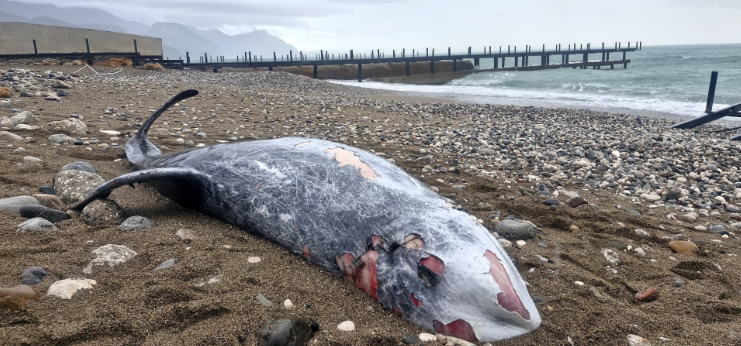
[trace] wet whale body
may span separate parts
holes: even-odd
[[[141,128],[126,144],[126,154],[135,171],[108,181],[70,208],[79,209],[97,198],[104,198],[115,188],[139,182],[148,182],[164,195],[182,205],[215,217],[284,247],[328,271],[351,281],[389,310],[416,324],[433,331],[471,341],[493,341],[505,339],[534,330],[540,325],[540,317],[522,279],[501,245],[487,230],[468,215],[393,164],[368,152],[341,144],[317,139],[286,138],[215,145],[164,156],[146,137],[147,131],[158,116],[175,103],[197,94],[196,90],[187,90],[170,100],[144,122]]]

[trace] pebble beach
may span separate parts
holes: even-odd
[[[2,345],[257,345],[261,325],[288,313],[319,326],[308,345],[448,345],[469,344],[432,335],[382,307],[350,282],[330,274],[286,250],[232,226],[177,205],[146,184],[119,188],[105,201],[82,213],[61,211],[103,181],[131,172],[122,147],[151,113],[181,90],[196,89],[201,93],[172,107],[152,126],[148,138],[166,154],[221,143],[285,137],[319,138],[358,147],[389,160],[465,210],[498,237],[527,283],[544,322],[538,330],[492,345],[736,345],[741,343],[741,275],[739,267],[741,216],[741,143],[727,140],[729,133],[715,133],[721,126],[704,126],[690,131],[667,128],[681,120],[582,110],[461,103],[415,95],[334,84],[284,72],[250,71],[154,71],[129,68],[46,66],[4,62],[0,64],[0,91],[11,95],[0,99],[0,330]],[[2,309],[3,288],[27,284],[38,292],[17,309]],[[59,290],[63,284],[78,285],[76,290]]]

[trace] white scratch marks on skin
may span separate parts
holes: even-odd
[[[294,218],[291,215],[287,214],[280,214],[279,216],[282,222],[288,222],[292,220]]]
[[[297,147],[305,145],[309,143],[309,141],[305,141],[307,142],[304,142],[294,145],[294,147]]]
[[[259,168],[273,174],[280,179],[286,179],[287,177],[279,170],[275,168],[270,168],[264,163],[259,161],[255,161]]]
[[[341,148],[334,148],[325,150],[325,153],[334,154],[334,159],[339,163],[339,167],[345,166],[347,165],[352,166],[359,170],[362,176],[367,179],[373,180],[377,177],[377,173],[367,164],[361,161],[359,157],[349,150]]]
[[[263,205],[256,209],[256,212],[267,217],[270,216],[270,212],[268,210],[267,206]]]

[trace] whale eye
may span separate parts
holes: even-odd
[[[411,233],[405,237],[403,246],[409,249],[417,250],[421,250],[425,247],[425,242],[422,237],[418,234],[414,233]]]
[[[437,283],[440,277],[444,272],[445,266],[442,260],[436,256],[432,255],[428,257],[424,258],[420,260],[417,266],[417,273],[419,278],[428,286],[435,286]]]

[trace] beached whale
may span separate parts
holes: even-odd
[[[126,156],[136,171],[108,181],[70,208],[79,209],[98,198],[104,198],[115,188],[138,182],[147,182],[169,198],[184,206],[210,215],[285,247],[321,267],[354,283],[388,309],[416,324],[433,331],[471,341],[494,341],[508,338],[535,330],[541,323],[540,317],[521,277],[498,241],[470,216],[388,161],[365,151],[337,143],[317,139],[287,138],[216,145],[163,156],[158,148],[146,139],[147,131],[158,116],[175,103],[198,94],[194,89],[179,94],[150,116],[126,145]]]

